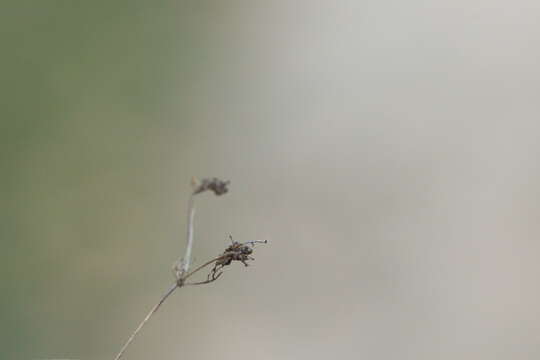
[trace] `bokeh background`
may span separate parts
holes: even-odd
[[[325,359],[332,358],[385,359],[540,359],[540,204],[540,70],[540,3],[531,0],[381,1],[120,1],[2,0],[1,169],[0,358],[20,360],[64,358],[87,360],[112,359],[133,329],[172,282],[171,265],[183,251],[190,177],[216,176],[231,180],[231,192],[220,198],[205,193],[197,199],[194,259],[197,264],[223,251],[229,233],[239,240],[268,239],[272,244],[256,249],[254,265],[247,269],[237,264],[213,285],[181,289],[166,303],[125,354],[125,359]]]

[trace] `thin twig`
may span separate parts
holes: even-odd
[[[220,256],[215,258],[201,265],[194,270],[187,274],[181,278],[182,283],[188,278],[190,277],[197,272],[210,265],[213,263],[226,257],[228,255],[222,255]]]
[[[195,212],[194,201],[195,195],[206,191],[212,191],[216,196],[220,196],[228,192],[229,181],[223,181],[217,178],[207,178],[200,181],[194,177],[192,180],[193,191],[188,202],[188,219],[187,240],[186,251],[181,263],[181,267],[177,276],[177,279],[181,279],[189,270],[193,245],[193,232],[194,224],[193,226]]]
[[[128,339],[114,360],[119,360],[127,348],[134,339],[137,334],[171,294],[178,288],[180,288],[186,285],[199,285],[207,283],[212,282],[212,281],[208,281],[196,283],[185,283],[185,280],[204,268],[219,260],[225,257],[222,255],[211,260],[198,267],[194,270],[186,274],[174,284],[171,287],[162,297],[159,301],[150,311],[147,315]],[[220,277],[220,273],[213,281]]]
[[[209,279],[204,281],[189,283],[184,283],[184,286],[199,285],[207,284],[216,281],[223,273],[224,272],[220,272],[212,278]]]
[[[211,282],[211,281],[193,283],[186,284],[185,280],[197,272],[209,265],[224,258],[224,254],[207,262],[188,273],[192,256],[194,225],[194,218],[195,214],[194,199],[195,195],[207,190],[211,190],[215,195],[219,196],[228,192],[228,181],[222,181],[216,178],[208,179],[204,179],[201,183],[193,177],[192,184],[194,189],[189,198],[188,203],[187,245],[184,257],[179,260],[173,267],[176,277],[176,281],[166,293],[162,297],[159,301],[150,311],[128,339],[114,360],[119,360],[125,351],[138,333],[171,294],[178,288],[188,285],[198,285]],[[217,280],[221,274],[218,274],[212,281]]]
[[[115,360],[119,360],[127,348],[141,329],[143,328],[146,323],[165,301],[179,286],[175,283],[162,297],[158,303],[153,307],[144,319],[139,325],[129,338],[115,358]]]
[[[194,203],[194,198],[195,194],[191,193],[188,203],[188,215],[187,238],[187,242],[185,254],[182,260],[181,268],[180,277],[184,274],[188,272],[190,266],[192,250],[193,245],[194,221],[195,210]]]

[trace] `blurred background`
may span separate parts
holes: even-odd
[[[182,289],[173,295],[126,352],[125,359],[309,359],[348,358],[371,359],[536,359],[540,357],[540,242],[540,100],[540,6],[538,1],[467,0],[448,1],[120,1],[17,0],[1,2],[2,69],[1,164],[0,358],[110,360],[172,281],[171,266],[184,250],[190,176],[231,179],[230,192],[221,198],[207,193],[197,197],[194,260],[197,265],[224,250],[230,233],[237,240],[269,239],[270,245],[257,247],[253,267],[231,266],[219,281],[207,286]]]

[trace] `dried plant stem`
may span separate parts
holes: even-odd
[[[115,360],[119,360],[139,332],[172,293],[178,288],[183,287],[185,279],[192,275],[196,272],[215,261],[208,262],[202,266],[198,267],[195,271],[188,273],[191,260],[191,255],[193,246],[194,220],[195,213],[194,200],[194,194],[192,193],[188,201],[188,213],[187,236],[187,243],[184,257],[181,259],[180,268],[176,270],[177,282],[173,284],[170,288],[161,298],[158,303],[154,306],[143,320],[128,339],[120,351],[115,358]]]
[[[187,238],[187,242],[185,254],[182,260],[181,271],[181,275],[182,275],[188,272],[190,266],[192,250],[193,246],[194,220],[195,211],[194,202],[194,198],[195,194],[191,194],[188,203],[188,215]]]
[[[197,272],[210,265],[215,262],[224,258],[225,256],[226,255],[222,255],[220,256],[215,258],[201,265],[194,270],[182,277],[182,281],[184,281],[188,278],[190,277]]]
[[[208,283],[217,279],[222,274],[219,274],[210,281],[210,278],[206,281],[194,283],[185,283],[185,280],[197,272],[215,262],[224,258],[225,254],[207,262],[190,272],[189,271],[192,255],[195,211],[194,200],[195,195],[208,190],[212,191],[217,196],[223,195],[228,191],[227,187],[229,183],[228,181],[222,181],[216,178],[208,179],[204,179],[200,182],[194,178],[192,182],[194,189],[189,198],[188,203],[187,241],[184,257],[179,260],[173,268],[176,276],[176,282],[170,288],[161,298],[158,303],[154,306],[128,339],[114,359],[119,360],[136,336],[150,319],[157,311],[170,295],[178,288],[188,285],[198,285]]]
[[[204,268],[219,260],[223,258],[223,256],[219,256],[209,261],[198,267],[194,270],[188,273],[171,286],[171,287],[161,298],[158,303],[154,306],[143,320],[128,339],[120,351],[117,355],[114,360],[119,360],[122,356],[125,351],[136,336],[139,332],[156,312],[170,295],[178,288],[180,288],[186,285],[197,285],[210,282],[211,281],[207,281],[199,283],[186,284],[185,280]]]
[[[165,301],[179,286],[175,283],[162,297],[158,303],[154,306],[143,320],[132,334],[128,339],[120,351],[115,358],[115,360],[119,360],[122,356],[125,351],[138,333],[152,316],[160,307]]]

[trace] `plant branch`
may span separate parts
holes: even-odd
[[[216,196],[220,196],[228,192],[229,181],[225,181],[215,178],[207,178],[200,181],[194,177],[192,179],[192,184],[193,190],[189,198],[188,203],[187,239],[186,250],[183,258],[180,259],[173,267],[174,272],[178,282],[182,281],[185,275],[189,270],[191,262],[193,244],[194,222],[195,211],[194,200],[195,195],[207,191],[212,191]]]
[[[143,320],[132,334],[128,339],[120,351],[115,358],[115,360],[119,360],[122,356],[125,351],[138,333],[144,326],[147,322],[160,307],[165,301],[179,286],[175,283],[161,298],[158,303],[154,306]]]
[[[222,255],[220,256],[208,261],[205,263],[201,265],[194,270],[188,273],[181,278],[182,284],[186,279],[190,277],[197,272],[210,265],[213,263],[226,257],[226,255]]]
[[[123,354],[130,344],[134,339],[138,333],[145,325],[156,312],[169,296],[178,288],[180,288],[186,285],[199,285],[208,283],[217,280],[221,274],[220,274],[214,279],[210,281],[206,281],[194,283],[185,283],[185,280],[204,268],[221,259],[225,256],[222,255],[211,260],[198,267],[194,270],[186,274],[170,287],[170,288],[161,298],[158,303],[154,306],[143,320],[128,339],[120,351],[117,355],[114,360],[119,360]]]
[[[193,246],[194,220],[195,212],[194,202],[194,198],[195,194],[191,194],[188,203],[188,214],[187,237],[187,242],[186,249],[184,257],[181,262],[180,277],[184,274],[188,272],[190,266],[192,250]]]
[[[247,245],[235,242],[231,246],[227,248],[223,254],[197,267],[195,270],[189,271],[192,256],[195,212],[194,199],[195,195],[208,190],[212,191],[217,197],[228,192],[228,181],[223,181],[216,178],[204,179],[200,182],[193,177],[192,182],[193,190],[189,197],[188,204],[187,241],[184,257],[177,261],[173,267],[176,281],[161,298],[158,303],[154,306],[128,339],[117,355],[114,360],[119,360],[136,336],[171,294],[178,288],[188,285],[200,285],[209,283],[218,279],[222,275],[222,271],[216,274],[219,265],[219,270],[228,265],[234,260],[243,262],[247,266],[246,260],[253,260],[249,255],[253,251]],[[185,280],[204,268],[214,263],[216,263],[211,273],[212,277],[205,281],[186,283]],[[256,241],[247,242],[253,247],[255,243],[264,242],[256,240]]]
[[[217,280],[223,273],[222,271],[216,275],[209,279],[204,281],[189,283],[184,283],[184,286],[199,285],[207,284]]]

